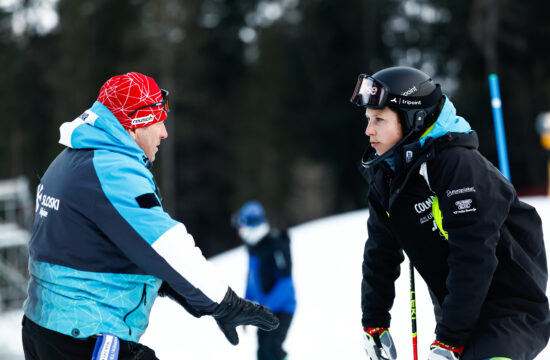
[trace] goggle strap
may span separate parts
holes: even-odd
[[[140,110],[145,108],[152,107],[163,106],[163,110],[167,111],[165,112],[170,112],[169,108],[168,101],[169,92],[165,89],[161,89],[161,94],[162,100],[159,102],[152,104],[148,104],[140,107],[134,110],[130,113],[127,116],[131,118],[134,115]]]

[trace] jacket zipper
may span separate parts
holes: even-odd
[[[148,304],[146,302],[146,284],[144,284],[143,287],[142,295],[138,304],[138,305],[126,314],[123,319],[124,323],[128,326],[129,331],[129,335],[132,335],[132,331],[131,328],[126,322],[127,317],[134,312],[141,306],[142,302],[143,302],[144,305]]]
[[[399,185],[392,192],[391,185],[390,181],[390,188],[389,205],[390,209],[395,200],[406,185],[413,171],[414,171],[424,162],[431,160],[432,156],[432,152],[427,152],[417,158],[413,164],[409,168],[403,177],[403,179]]]

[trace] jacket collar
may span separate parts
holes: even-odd
[[[99,149],[122,153],[135,158],[147,168],[151,168],[151,163],[148,159],[143,151],[130,136],[111,112],[100,102],[96,101],[91,108],[87,110],[73,121],[63,123],[60,127],[60,136],[59,143],[73,149]]]
[[[473,149],[477,149],[479,145],[478,137],[475,131],[467,133],[447,133],[443,136],[427,139],[422,148],[418,142],[404,146],[397,151],[394,156],[396,166],[394,172],[384,163],[379,164],[378,166],[366,168],[359,164],[360,172],[368,183],[371,188],[375,188],[380,197],[384,193],[391,192],[382,197],[385,198],[389,196],[388,202],[388,206],[393,203],[407,183],[412,173],[418,169],[421,164],[434,158],[442,151],[447,148],[454,147],[463,147]],[[383,179],[393,178],[391,188],[386,184],[382,184]]]

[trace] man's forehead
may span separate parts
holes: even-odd
[[[157,122],[148,126],[145,126],[141,128],[139,128],[137,129],[142,129],[144,131],[155,129],[157,129],[163,126],[164,125],[164,121],[159,121],[161,122]]]

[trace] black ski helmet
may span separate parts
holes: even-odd
[[[431,77],[418,69],[402,66],[383,69],[371,76],[363,74],[359,75],[356,86],[350,101],[359,106],[376,109],[382,109],[388,106],[397,112],[402,126],[403,138],[381,158],[386,158],[390,156],[394,149],[412,139],[434,123],[441,109],[439,105],[443,103],[444,98],[439,84],[435,84]]]

